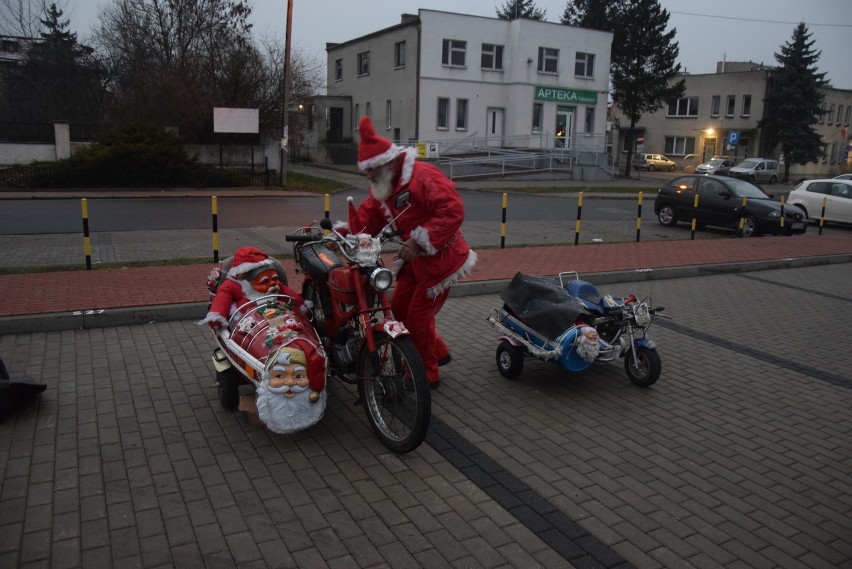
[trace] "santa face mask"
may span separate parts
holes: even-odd
[[[324,413],[326,401],[326,391],[314,392],[309,388],[309,380],[303,352],[289,349],[275,354],[274,362],[264,375],[261,383],[258,387],[256,404],[259,417],[269,430],[281,434],[289,434],[310,427],[320,420]]]
[[[277,271],[273,269],[268,269],[260,272],[252,281],[252,288],[262,295],[273,294],[277,294],[280,290],[280,281]]]

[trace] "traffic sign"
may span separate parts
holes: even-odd
[[[740,136],[740,132],[738,131],[733,130],[728,132],[728,144],[734,146],[738,145]]]

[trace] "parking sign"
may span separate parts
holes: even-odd
[[[728,144],[734,146],[738,145],[740,134],[740,133],[741,132],[732,130],[728,132]]]

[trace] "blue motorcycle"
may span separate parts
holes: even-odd
[[[558,274],[558,284],[552,279],[518,273],[500,295],[505,305],[500,309],[493,309],[486,320],[503,334],[495,356],[499,373],[508,379],[516,379],[523,370],[524,355],[553,363],[573,372],[579,372],[598,362],[610,362],[622,357],[627,376],[635,386],[647,387],[658,381],[662,369],[660,357],[655,344],[646,335],[655,317],[665,308],[653,308],[650,299],[640,300],[633,295],[621,298],[601,294],[595,286],[581,279],[575,270]]]

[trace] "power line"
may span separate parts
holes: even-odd
[[[711,18],[729,20],[748,22],[753,22],[790,25],[797,25],[801,22],[783,21],[734,17],[710,14],[702,14],[689,12],[685,12],[669,10],[670,13],[684,15]],[[805,22],[808,27],[829,27],[852,28],[852,24],[815,23]]]

